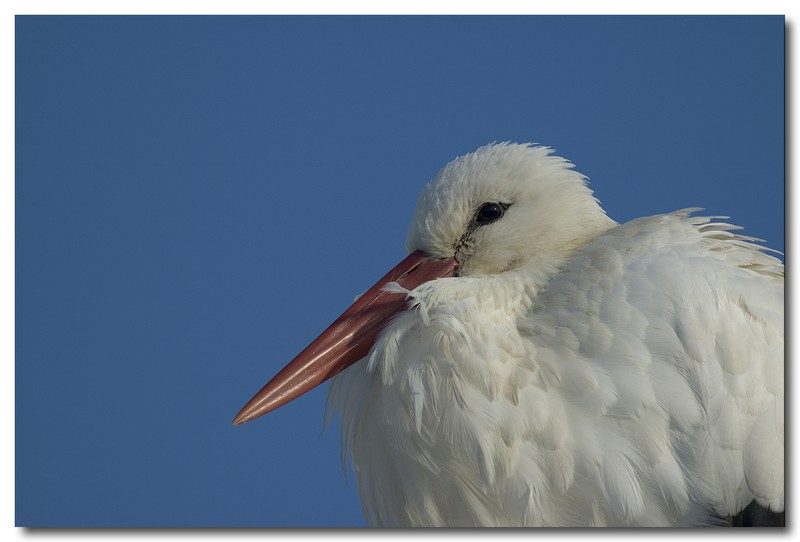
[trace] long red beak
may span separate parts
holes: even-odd
[[[455,260],[432,260],[424,252],[417,250],[403,260],[360,297],[316,339],[273,378],[242,408],[233,421],[234,425],[239,425],[269,412],[300,396],[365,357],[374,343],[378,334],[394,315],[405,308],[405,295],[384,291],[383,287],[390,282],[395,282],[406,289],[411,290],[432,279],[454,275],[456,264]]]

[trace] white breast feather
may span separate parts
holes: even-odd
[[[371,525],[398,526],[473,525],[498,526],[523,524],[532,526],[651,525],[702,524],[739,511],[753,499],[775,511],[783,511],[783,266],[729,226],[682,212],[635,220],[610,230],[586,246],[542,289],[534,292],[525,268],[491,276],[442,279],[426,283],[409,294],[410,308],[385,329],[369,357],[334,379],[329,406],[341,414],[343,447],[352,456],[367,519]]]

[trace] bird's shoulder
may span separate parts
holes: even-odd
[[[758,239],[736,233],[739,227],[715,220],[722,217],[693,216],[693,208],[672,213],[641,218],[613,227],[595,238],[569,260],[537,295],[531,314],[537,316],[548,314],[554,316],[561,312],[578,313],[570,316],[599,317],[598,312],[603,307],[602,321],[611,323],[626,318],[626,314],[616,314],[609,305],[610,299],[623,310],[629,305],[650,314],[673,310],[677,307],[694,306],[699,311],[707,309],[721,314],[733,304],[746,313],[750,322],[756,325],[783,325],[784,266],[782,262],[769,254],[770,250],[758,244]],[[715,302],[703,305],[702,299]]]

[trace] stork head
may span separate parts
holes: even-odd
[[[454,258],[458,264],[458,274],[465,276],[495,274],[539,261],[557,262],[566,258],[589,239],[614,224],[606,215],[586,185],[586,178],[572,169],[573,165],[565,159],[553,155],[550,148],[518,144],[502,143],[488,145],[452,161],[425,187],[419,199],[407,240],[408,252],[420,250],[435,258]]]
[[[448,164],[425,188],[419,200],[407,241],[410,254],[364,294],[325,331],[257,393],[235,418],[234,423],[241,424],[277,408],[318,385],[366,356],[380,332],[396,313],[405,309],[405,296],[383,288],[388,282],[395,282],[407,290],[412,290],[427,281],[456,274],[463,276],[495,274],[544,261],[552,268],[600,232],[614,224],[604,213],[586,186],[584,177],[571,169],[572,165],[564,159],[552,156],[550,148],[504,143],[485,146]]]

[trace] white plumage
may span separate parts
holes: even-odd
[[[703,525],[738,512],[752,501],[778,512],[784,508],[783,265],[731,226],[689,210],[638,219],[619,225],[607,217],[571,164],[542,147],[496,143],[449,163],[423,191],[408,235],[408,251],[421,250],[435,258],[456,258],[459,276],[428,281],[408,293],[408,306],[380,334],[369,355],[335,378],[329,396],[330,409],[340,412],[344,448],[351,455],[368,523],[381,526],[614,526]],[[502,204],[502,217],[483,221],[477,214],[486,202]]]

